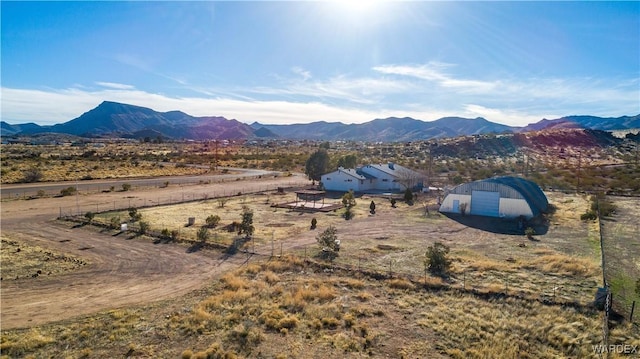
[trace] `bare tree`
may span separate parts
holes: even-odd
[[[408,189],[412,190],[414,188],[424,180],[424,175],[420,173],[405,167],[398,166],[396,170],[397,177],[397,181],[405,188],[403,189]]]

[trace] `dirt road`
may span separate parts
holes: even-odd
[[[71,228],[55,221],[61,207],[78,205],[87,206],[95,200],[107,201],[117,199],[120,193],[102,193],[92,196],[51,198],[31,200],[6,201],[1,203],[1,236],[81,258],[90,264],[66,274],[33,278],[3,279],[1,294],[1,328],[7,329],[33,326],[109,309],[144,303],[179,296],[204,286],[207,282],[228,270],[243,265],[246,256],[225,257],[218,253],[205,251],[186,254],[186,247],[172,244],[152,244],[149,240],[131,239],[125,235],[115,236],[81,228]],[[228,183],[190,186],[180,188],[186,193],[219,192],[225,190],[231,193],[248,185],[242,181]],[[155,198],[175,190],[174,188],[152,188],[144,191],[135,191],[135,196],[143,200]],[[302,177],[265,179],[258,182],[266,187],[295,182],[302,185],[309,183]]]

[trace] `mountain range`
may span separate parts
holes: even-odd
[[[603,130],[620,130],[640,128],[640,115],[605,118],[593,116],[569,116],[551,120],[545,119],[524,127],[513,127],[492,122],[480,117],[472,119],[457,117],[447,117],[432,121],[423,121],[408,117],[377,119],[360,124],[348,124],[320,121],[307,124],[273,125],[254,123],[250,125],[235,120],[217,116],[195,117],[180,111],[158,112],[148,108],[133,105],[104,101],[100,105],[76,118],[64,123],[50,126],[41,126],[35,123],[9,124],[4,121],[0,121],[0,132],[1,136],[28,135],[47,132],[69,134],[87,137],[104,137],[155,138],[204,140],[209,139],[227,139],[231,140],[265,138],[329,140],[383,141],[387,142],[425,140],[433,138],[452,137],[490,133],[509,133],[533,131],[557,128],[583,128]]]

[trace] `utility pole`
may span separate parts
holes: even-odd
[[[79,194],[79,190],[78,179],[76,178],[76,211],[76,215],[79,215],[79,200],[78,198]]]
[[[581,151],[579,151],[578,154],[578,158],[577,177],[577,187],[576,189],[578,193],[580,191],[581,181]]]
[[[432,147],[430,144],[429,153],[429,158],[428,171],[427,186],[427,190],[431,184],[432,172],[432,168],[433,156],[432,151]]]
[[[217,139],[215,140],[214,141],[214,146],[215,150],[214,157],[214,171],[218,172],[217,171],[218,161],[218,143]]]

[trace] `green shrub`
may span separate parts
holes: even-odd
[[[119,229],[121,224],[121,220],[119,216],[115,216],[110,218],[110,225],[111,229]]]
[[[219,223],[220,221],[220,217],[217,215],[210,215],[205,220],[207,227],[211,228],[215,228]]]
[[[91,223],[95,216],[95,214],[93,212],[89,211],[85,213],[84,217],[87,219],[88,223]]]
[[[69,186],[69,187],[62,189],[60,192],[62,196],[70,196],[76,193],[76,187],[72,186]]]
[[[204,226],[200,228],[197,233],[197,237],[198,241],[205,242],[206,242],[209,236],[208,229],[208,228]]]
[[[140,221],[139,224],[139,229],[138,233],[141,235],[143,235],[147,233],[150,227],[149,223],[144,221]]]
[[[444,275],[448,272],[451,265],[451,261],[448,257],[449,247],[439,242],[435,242],[432,246],[428,247],[428,249],[426,253],[425,266],[426,269],[433,274],[438,275]]]
[[[131,221],[137,221],[141,220],[142,216],[142,214],[138,212],[137,208],[132,207],[128,209],[128,212],[131,219]]]
[[[590,209],[588,210],[580,216],[580,219],[584,221],[590,220],[594,220],[598,217],[597,216],[596,212]]]
[[[43,175],[41,171],[37,168],[31,168],[24,171],[23,182],[29,183],[38,182],[42,179]]]
[[[531,227],[527,227],[524,232],[528,239],[532,239],[535,234],[535,230]]]

